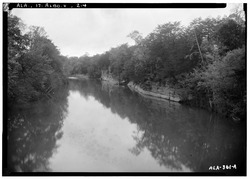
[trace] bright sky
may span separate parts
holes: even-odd
[[[181,25],[187,25],[194,19],[201,16],[202,18],[229,15],[231,9],[237,4],[228,4],[227,8],[223,9],[200,9],[202,10],[194,9],[13,9],[12,13],[21,18],[26,25],[32,25],[44,27],[49,37],[59,49],[62,55],[75,56],[81,56],[87,53],[91,55],[99,54],[109,50],[111,48],[126,43],[133,44],[133,42],[127,35],[136,29],[145,36],[154,30],[157,26],[168,22],[181,21]]]

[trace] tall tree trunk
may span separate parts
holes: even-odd
[[[203,61],[203,57],[201,51],[200,46],[198,42],[198,40],[195,29],[194,30],[196,41],[198,48],[201,58],[203,64],[204,59]]]

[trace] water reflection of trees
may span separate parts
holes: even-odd
[[[67,114],[67,105],[68,87],[66,86],[55,93],[54,97],[50,99],[45,101],[41,101],[34,104],[28,104],[25,106],[20,107],[17,106],[10,109],[8,116],[8,132],[7,136],[8,146],[7,150],[8,154],[7,156],[8,164],[8,171],[12,172],[25,171],[23,172],[42,171],[50,171],[49,166],[48,160],[56,149],[56,140],[62,137],[62,133],[61,129],[63,124],[63,120]]]
[[[82,82],[70,81],[70,89],[79,91],[86,99],[89,95],[93,96],[106,107],[111,109],[112,112],[120,115],[123,119],[127,116],[131,123],[136,123],[138,127],[138,134],[133,135],[137,144],[130,150],[133,154],[138,155],[146,148],[150,151],[152,156],[157,160],[159,164],[175,170],[182,170],[183,166],[187,167],[192,171],[209,171],[209,166],[216,165],[237,164],[237,168],[245,169],[246,139],[246,132],[242,130],[242,125],[238,124],[233,124],[222,119],[220,119],[216,116],[203,110],[193,109],[179,104],[161,100],[146,98],[132,92],[127,88],[112,86],[105,82],[81,81]],[[239,174],[240,170],[234,171],[230,169],[229,174]]]

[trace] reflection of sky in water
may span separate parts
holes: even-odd
[[[81,96],[78,92],[73,92],[71,90],[68,99],[69,108],[68,109],[68,117],[65,119],[63,129],[63,138],[56,142],[59,147],[50,160],[50,168],[54,171],[131,171],[172,171],[162,166],[161,167],[146,148],[137,156],[129,151],[136,145],[136,141],[133,138],[133,134],[137,133],[137,128],[136,124],[131,124],[127,118],[121,119],[117,114],[113,114],[110,109],[105,108],[102,104],[97,101],[90,95],[87,100]],[[186,167],[185,171],[189,171]]]
[[[103,172],[107,171],[121,172],[128,171],[133,172],[164,171],[168,172],[175,171],[179,172],[183,171],[210,172],[208,168],[213,165],[237,164],[237,171],[232,170],[224,171],[228,174],[237,175],[237,173],[244,173],[245,168],[246,148],[244,123],[233,123],[207,111],[163,100],[144,97],[132,92],[127,88],[117,87],[95,81],[82,81],[70,80],[68,87],[61,89],[53,100],[12,109],[8,123],[8,170],[13,171],[40,171]]]

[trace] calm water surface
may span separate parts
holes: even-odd
[[[181,105],[177,103],[156,99],[146,98],[135,93],[124,87],[111,86],[104,82],[74,80],[70,79],[69,85],[57,92],[53,99],[21,107],[14,107],[9,111],[8,126],[8,167],[10,171],[29,172],[41,171],[64,172],[210,172],[209,166],[237,165],[237,169],[225,170],[220,169],[219,172],[225,172],[230,175],[240,175],[245,171],[246,155],[246,131],[243,123],[233,123],[206,111]]]

